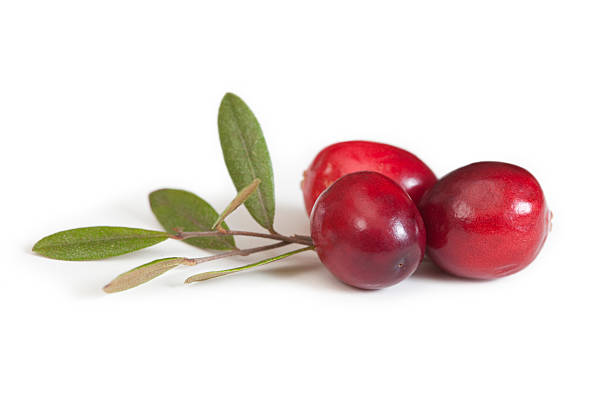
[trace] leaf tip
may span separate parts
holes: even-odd
[[[208,278],[207,275],[207,273],[201,273],[199,274],[193,275],[187,278],[184,282],[185,284],[189,284],[200,281],[209,279]]]
[[[45,257],[50,258],[55,258],[49,254],[48,250],[46,250],[45,245],[47,241],[47,237],[46,237],[37,241],[32,247],[31,251],[35,254]]]
[[[226,92],[223,98],[223,100],[236,98],[240,98],[234,93],[230,92]]]
[[[230,92],[226,92],[222,99],[220,107],[220,111],[221,110],[223,106],[229,104],[230,106],[241,105],[246,105],[246,104],[237,94]]]
[[[117,277],[103,287],[102,290],[107,294],[119,292],[128,289],[126,288],[122,288],[120,284],[119,286],[117,283]]]

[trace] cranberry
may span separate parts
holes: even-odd
[[[542,247],[549,231],[551,216],[546,204],[543,192],[537,180],[527,170],[514,165],[498,162],[478,162],[458,169],[441,178],[436,184],[422,199],[420,208],[427,230],[427,251],[432,260],[442,269],[457,276],[480,279],[498,278],[518,272],[534,260]]]
[[[375,172],[357,172],[343,176],[322,193],[316,202],[311,215],[311,234],[317,254],[324,265],[340,280],[349,285],[364,289],[378,289],[395,284],[413,273],[423,258],[425,250],[426,241],[424,224],[416,206],[408,195],[390,178]]]
[[[423,195],[437,180],[433,172],[419,158],[407,151],[387,144],[364,141],[348,141],[334,144],[327,147],[318,154],[305,172],[302,187],[306,209],[309,215],[318,196],[335,181],[344,175],[360,171],[373,171],[383,174],[396,182],[410,195],[414,202],[418,203]]]

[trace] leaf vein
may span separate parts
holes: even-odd
[[[112,241],[127,241],[132,240],[151,239],[168,238],[169,235],[165,233],[161,233],[157,235],[145,236],[140,235],[130,236],[123,236],[119,238],[115,237],[107,237],[88,239],[80,241],[76,241],[71,243],[61,243],[49,244],[41,243],[39,248],[56,248],[67,247],[86,244],[94,243],[98,243]]]

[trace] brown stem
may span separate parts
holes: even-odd
[[[291,242],[283,242],[285,241],[263,246],[245,249],[238,249],[214,255],[205,257],[195,258],[188,258],[183,261],[183,264],[191,266],[206,262],[233,256],[245,256],[254,253],[260,252],[277,248],[285,246],[292,244]]]
[[[310,241],[312,244],[312,238],[308,235],[304,235],[294,234],[293,237],[302,239]]]
[[[312,241],[308,236],[308,238],[301,236],[294,236],[290,237],[279,234],[251,232],[249,231],[242,231],[228,230],[226,231],[213,231],[179,232],[171,237],[178,240],[182,240],[190,238],[199,237],[221,236],[228,235],[250,236],[253,237],[265,238],[292,243],[300,244],[310,246],[312,245]]]

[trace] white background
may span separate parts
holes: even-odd
[[[5,407],[228,406],[602,407],[611,405],[611,272],[610,263],[610,138],[612,130],[612,15],[609,1],[541,1],[311,2],[9,1],[0,4],[0,116],[3,232],[0,280],[0,405]],[[206,254],[180,242],[168,242],[137,253],[99,262],[74,263],[49,260],[30,253],[31,244],[46,234],[78,226],[111,225],[159,228],[147,204],[147,193],[162,186],[196,191],[220,210],[235,193],[224,167],[216,129],[217,106],[227,90],[242,96],[260,119],[273,160],[277,192],[277,228],[284,233],[308,233],[299,184],[302,172],[322,147],[341,140],[365,139],[392,143],[418,154],[440,176],[462,165],[481,160],[501,160],[525,166],[540,180],[554,215],[554,229],[537,261],[517,275],[486,283],[456,280],[426,266],[398,286],[375,292],[356,291],[337,282],[311,252],[255,271],[185,287],[181,281],[193,272],[237,265],[246,259],[222,261],[198,269],[180,268],[132,291],[106,296],[100,288],[117,274],[155,258]],[[243,210],[228,219],[232,227],[258,229]],[[239,239],[243,247],[261,241]]]

